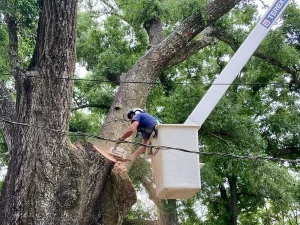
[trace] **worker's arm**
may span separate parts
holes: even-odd
[[[132,122],[132,123],[125,133],[121,136],[120,141],[124,140],[132,135],[137,131],[137,126],[138,128],[139,122],[137,121],[136,121]]]

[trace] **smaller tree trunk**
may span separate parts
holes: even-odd
[[[162,220],[162,224],[164,225],[168,224],[169,225],[176,225],[180,224],[178,222],[177,208],[176,199],[169,199],[167,200],[162,200],[163,202],[163,207],[164,205],[163,211],[160,212]]]
[[[237,178],[236,176],[232,176],[228,178],[230,190],[230,224],[235,225],[237,225],[237,219],[238,215],[237,208],[237,199],[238,201],[237,192]]]

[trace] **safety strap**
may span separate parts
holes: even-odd
[[[139,131],[143,131],[147,133],[152,134],[153,130],[145,128],[139,128]],[[162,121],[159,119],[155,117],[154,117],[156,120],[156,125],[162,124]]]
[[[157,147],[150,147],[148,150],[148,155],[151,155],[156,156],[156,155],[160,149]]]

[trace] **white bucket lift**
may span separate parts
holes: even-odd
[[[205,164],[199,165],[199,154],[180,151],[173,149],[160,148],[158,152],[153,156],[151,164],[152,164],[152,172],[156,187],[156,195],[162,199],[185,199],[190,198],[197,193],[201,187],[200,174],[200,169]],[[157,133],[156,137],[152,139],[152,145],[157,146],[166,146],[174,148],[179,148],[195,152],[199,152],[198,148],[198,131],[201,126],[195,125],[173,124],[161,124],[157,126]]]
[[[191,151],[198,151],[198,130],[210,114],[221,98],[225,93],[233,81],[270,30],[272,26],[288,5],[291,0],[275,0],[272,5],[258,23],[215,81],[214,84],[227,84],[225,85],[212,85],[208,91],[187,119],[184,125],[174,124],[163,124],[157,126],[158,133],[157,138],[153,138],[152,145],[159,146],[166,146],[174,148],[179,148]],[[156,186],[156,194],[159,198],[168,199],[183,199],[192,197],[201,187],[200,176],[200,169],[205,164],[199,164],[199,154],[178,151],[170,148],[166,149],[161,148],[152,160],[152,171]]]

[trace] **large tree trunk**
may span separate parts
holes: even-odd
[[[42,0],[36,47],[28,70],[19,68],[18,53],[18,42],[15,22],[11,15],[6,17],[10,36],[10,59],[13,73],[16,79],[16,98],[15,105],[2,83],[0,83],[0,116],[5,119],[0,121],[0,127],[8,144],[10,160],[0,200],[0,225],[25,224],[85,225],[100,224],[110,225],[121,224],[125,215],[136,199],[135,192],[127,173],[121,173],[112,162],[99,154],[89,142],[79,141],[72,147],[67,136],[73,83],[70,79],[73,78],[76,57],[75,48],[77,0]],[[147,28],[153,42],[149,51],[125,74],[121,78],[121,84],[101,131],[101,135],[111,139],[117,138],[124,132],[128,125],[123,119],[123,113],[132,107],[144,107],[152,86],[147,84],[122,83],[128,81],[154,82],[163,70],[184,60],[196,52],[193,48],[200,49],[206,46],[210,41],[193,40],[197,34],[231,9],[239,0],[218,0],[208,4],[205,22],[201,14],[192,16],[184,21],[182,25],[178,26],[170,36],[163,40],[155,36],[155,32]],[[97,142],[98,147],[107,150],[113,144]],[[160,29],[159,21],[155,18],[155,27]],[[172,220],[176,220],[176,213],[172,212]]]
[[[223,205],[224,211],[223,220],[228,224],[237,225],[238,211],[237,209],[238,205],[237,206],[238,202],[237,181],[237,177],[235,176],[230,176],[228,177],[227,177],[229,185],[229,193],[227,193],[227,191],[223,184],[220,184],[219,187],[220,193],[220,197],[221,201],[219,202]]]
[[[66,1],[46,1],[42,4],[42,14],[40,21],[34,68],[30,71],[21,70],[16,63],[12,65],[16,81],[16,109],[13,121],[27,125],[20,124],[13,126],[9,150],[11,158],[1,197],[0,224],[70,224],[73,220],[71,214],[76,215],[76,211],[74,207],[79,198],[78,189],[80,183],[77,178],[80,173],[73,153],[68,143],[68,138],[66,134],[57,131],[68,131],[69,112],[72,99],[72,93],[73,81],[66,79],[62,80],[57,78],[72,78],[74,73],[76,56],[75,51],[75,36],[77,1],[72,0]],[[8,25],[11,36],[15,35],[12,19]],[[16,46],[17,39],[10,38],[10,46]],[[16,62],[16,54],[11,54],[11,62]],[[67,211],[70,216],[62,221]],[[45,77],[48,79],[41,79],[37,77]],[[44,129],[37,128],[42,126]]]
[[[13,74],[16,79],[16,90],[17,96],[15,104],[3,84],[1,83],[0,111],[2,120],[0,125],[9,148],[10,158],[7,174],[2,191],[0,203],[0,224],[6,225],[13,224],[76,224],[80,225],[105,224],[120,224],[124,216],[135,201],[135,192],[132,184],[127,174],[120,174],[118,170],[114,170],[112,175],[113,162],[100,155],[91,144],[84,141],[78,142],[72,148],[67,135],[72,97],[73,79],[76,59],[75,48],[77,5],[77,0],[46,0],[41,2],[41,10],[36,45],[32,60],[27,70],[20,69],[18,63],[18,44],[16,23],[13,17],[6,16],[10,38],[10,58]],[[115,206],[115,198],[120,204]]]
[[[179,224],[178,220],[177,207],[176,200],[174,199],[170,199],[166,200],[163,200],[163,203],[164,207],[163,212],[160,213],[163,215],[163,223],[161,224],[177,225]]]

